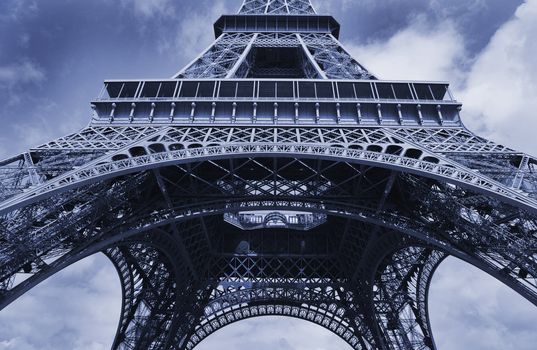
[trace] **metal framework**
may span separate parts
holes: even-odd
[[[58,271],[92,254],[103,251],[116,267],[122,284],[123,300],[121,319],[112,349],[191,349],[218,329],[244,319],[266,315],[285,315],[313,322],[334,332],[355,349],[436,349],[428,316],[428,289],[436,267],[448,256],[455,256],[491,274],[537,306],[537,159],[481,138],[466,129],[460,119],[461,104],[451,96],[447,82],[380,81],[352,57],[338,41],[339,25],[331,16],[318,16],[308,0],[246,0],[237,15],[224,16],[215,23],[216,42],[170,80],[107,81],[99,97],[92,102],[93,116],[87,128],[0,162],[0,310]]]

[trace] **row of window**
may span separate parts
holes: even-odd
[[[271,98],[334,99],[376,99],[453,101],[447,84],[429,83],[422,83],[359,81],[352,82],[320,81],[256,81],[252,80],[236,81],[223,80],[219,81],[213,81],[170,80],[164,81],[107,82],[99,98],[104,99],[113,99],[204,98]]]

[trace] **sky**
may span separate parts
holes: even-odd
[[[45,0],[1,0],[0,8],[0,159],[85,127],[90,119],[90,101],[98,95],[104,79],[169,78],[213,41],[212,23],[220,14],[237,12],[242,0]],[[348,50],[378,77],[388,79],[444,80],[451,82],[455,96],[464,103],[462,119],[468,128],[495,141],[537,155],[536,119],[537,100],[537,0],[312,0],[319,13],[334,15],[342,25],[341,40]],[[98,255],[75,264],[37,287],[0,313],[0,350],[66,349],[97,350],[110,348],[120,312],[120,285],[114,269],[103,256]],[[439,350],[473,349],[478,350],[531,350],[537,342],[537,309],[491,278],[455,259],[450,259],[441,266],[434,279],[430,297],[432,323]],[[290,319],[261,318],[235,324],[218,332],[199,346],[201,350],[220,348],[313,350],[346,349],[334,335],[314,325]]]

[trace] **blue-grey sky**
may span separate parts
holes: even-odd
[[[89,102],[98,94],[103,80],[110,78],[169,78],[213,40],[212,23],[220,14],[236,12],[242,0],[1,0],[0,7],[0,159],[81,128],[88,123],[90,115]],[[536,120],[533,114],[537,107],[537,0],[312,0],[319,12],[333,14],[342,24],[342,41],[358,60],[380,77],[390,79],[450,80],[457,97],[464,102],[463,119],[469,128],[499,142],[537,155]],[[0,350],[67,349],[106,349],[110,347],[120,309],[120,289],[115,272],[101,255],[78,263],[46,282],[0,313]],[[531,350],[537,343],[537,311],[528,303],[490,278],[453,259],[441,266],[431,290],[431,316],[440,350],[476,349]],[[284,349],[345,349],[332,335],[308,324],[288,319],[269,318],[240,323],[220,331],[199,347],[203,350],[219,348]]]

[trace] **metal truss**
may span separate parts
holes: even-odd
[[[192,78],[197,77],[201,78],[208,77],[218,77],[223,78],[227,76],[229,72],[233,69],[235,65],[240,64],[239,60],[243,55],[244,51],[248,48],[255,36],[252,34],[246,34],[238,33],[236,34],[224,34],[208,49],[189,66],[179,73],[177,77],[184,78]]]
[[[303,41],[319,67],[323,70],[325,77],[332,79],[370,79],[374,77],[348,53],[334,36],[330,34],[307,34],[302,37]]]
[[[315,11],[309,0],[245,0],[239,12],[241,14],[315,14]]]
[[[421,247],[405,247],[386,257],[377,271],[374,287],[374,306],[381,330],[390,344],[397,344],[397,348],[408,349],[430,349],[435,347],[428,318],[427,301],[427,293],[433,272],[446,255],[440,252]]]
[[[92,104],[93,116],[89,127],[0,162],[0,310],[41,282],[75,262],[98,252],[105,253],[117,269],[122,286],[123,300],[120,321],[112,349],[191,349],[216,331],[232,323],[263,315],[280,315],[298,318],[320,325],[338,335],[354,349],[436,349],[428,313],[428,289],[436,269],[446,256],[454,256],[485,271],[537,306],[537,159],[477,136],[465,128],[459,116],[461,104],[451,96],[447,83],[378,81],[338,42],[339,26],[330,16],[318,16],[308,0],[247,0],[237,15],[221,17],[215,25],[216,42],[170,80],[107,81],[102,93]]]
[[[308,34],[290,33],[286,34],[272,33],[253,34],[241,33],[223,33],[211,47],[184,69],[176,75],[176,78],[232,78],[269,77],[266,72],[256,69],[256,48],[269,48],[273,50],[284,48],[295,48],[300,52],[299,57],[303,62],[296,68],[301,68],[300,77],[313,79],[317,78],[332,79],[374,79],[374,77],[345,50],[342,45],[333,35],[328,33]],[[293,75],[281,70],[279,77],[293,77]],[[294,58],[286,58],[290,60]]]
[[[181,129],[171,128],[123,149],[109,154],[50,180],[4,202],[0,207],[0,212],[4,212],[13,204],[20,206],[60,190],[73,187],[91,181],[113,177],[121,173],[130,173],[171,163],[180,163],[206,159],[217,159],[241,156],[254,156],[266,154],[290,154],[331,159],[345,159],[350,162],[374,164],[398,170],[420,174],[453,182],[487,193],[499,196],[533,210],[536,205],[531,193],[524,195],[504,183],[472,170],[446,156],[428,151],[425,147],[407,140],[397,138],[390,130],[380,129],[350,129],[254,128],[185,128]],[[518,167],[514,169],[503,168],[504,181],[513,182],[518,174]]]
[[[241,162],[232,161],[222,172],[224,165],[218,162],[194,164],[159,170],[158,178],[153,172],[153,185],[136,183],[130,186],[147,188],[148,194],[136,193],[148,201],[146,209],[140,208],[132,212],[133,219],[122,219],[120,226],[124,226],[127,234],[116,237],[110,232],[122,232],[117,223],[106,232],[94,235],[93,252],[135,237],[144,242],[158,236],[155,232],[177,237],[175,232],[182,233],[183,249],[177,248],[175,254],[185,260],[186,270],[209,273],[204,281],[213,287],[201,289],[207,292],[199,298],[205,303],[223,292],[250,289],[257,283],[265,283],[271,291],[277,290],[281,292],[306,279],[302,274],[307,272],[309,288],[316,289],[320,286],[333,285],[344,290],[350,290],[359,281],[365,281],[361,275],[373,269],[386,290],[374,298],[380,325],[384,324],[376,337],[375,328],[363,306],[352,305],[353,298],[342,304],[353,317],[344,321],[332,321],[340,324],[357,325],[369,330],[370,339],[360,341],[354,337],[343,336],[354,348],[368,348],[368,344],[377,344],[385,338],[405,342],[400,348],[427,348],[417,346],[427,346],[432,342],[426,314],[426,291],[432,272],[443,256],[447,253],[463,258],[500,278],[531,300],[536,301],[534,276],[537,272],[533,255],[536,250],[533,236],[537,227],[534,219],[510,215],[509,210],[517,214],[518,210],[503,206],[499,214],[497,204],[493,205],[487,197],[481,200],[480,211],[463,206],[459,202],[477,205],[480,199],[471,193],[461,189],[439,188],[417,178],[400,175],[394,178],[391,171],[385,170],[381,177],[375,168],[356,168],[346,163],[333,163],[324,161],[299,159],[285,161],[280,159],[279,165],[270,172],[265,169],[274,159],[248,158]],[[168,225],[181,222],[192,216],[208,216],[216,223],[219,215],[245,207],[251,210],[269,209],[322,211],[337,217],[348,217],[351,222],[347,225],[335,225],[347,228],[344,232],[327,232],[322,226],[318,228],[325,236],[307,233],[300,237],[293,233],[276,233],[271,240],[254,231],[247,236],[236,232],[218,232],[217,226],[210,223],[189,220],[174,229]],[[259,172],[266,171],[269,178],[275,172],[282,175],[298,167],[317,170],[304,173],[302,181],[309,182],[311,176],[322,179],[333,186],[322,194],[323,202],[321,206],[302,202],[286,203],[283,199],[292,192],[278,194],[276,198],[283,198],[277,201],[252,202],[248,197],[272,197],[259,191],[243,191],[234,195],[219,189],[219,184],[225,182],[225,176],[234,179],[236,189],[244,188],[239,182],[253,182],[239,176],[245,170],[257,172],[255,179],[260,179]],[[411,249],[401,256],[411,265],[397,274],[407,276],[403,282],[406,289],[396,288],[387,284],[386,275],[398,277],[386,266],[384,257],[402,244],[392,239],[398,235],[389,234],[390,240],[382,240],[379,235],[384,229],[375,232],[369,226],[359,230],[354,221],[377,225],[404,233],[407,237],[419,238],[419,244],[432,247],[428,250],[421,248]],[[48,261],[50,256],[33,257],[26,253],[25,260],[18,263],[5,261],[3,266],[30,266],[30,271],[36,275],[35,280],[43,280],[42,274],[50,274],[49,269],[68,264],[61,259],[51,267],[35,260]],[[393,191],[407,191],[417,194],[422,203],[398,203],[398,211],[391,210],[383,214],[378,211],[385,207],[392,207],[397,199],[385,195],[387,187]],[[393,296],[390,288],[409,295],[414,301],[410,304],[407,298],[403,304],[386,305],[382,300]],[[66,213],[66,203],[57,203],[68,222],[81,222],[84,216],[80,210],[73,208],[71,213]],[[46,255],[59,256],[66,254],[66,259],[72,259],[67,246],[56,247],[62,240],[58,239],[54,249],[48,250]],[[200,339],[182,340],[188,344],[193,344],[202,339],[203,332],[210,334],[209,327],[202,320],[194,334]],[[5,294],[8,298],[21,293],[20,289],[28,290],[35,281],[30,278],[27,284],[12,286],[12,291]],[[279,245],[289,247],[285,258],[274,256],[270,250]],[[112,217],[98,219],[117,222],[117,217],[126,217],[125,209],[114,209]],[[351,203],[330,204],[326,198],[352,198]],[[197,204],[198,209],[190,203],[194,195],[199,198],[212,198],[210,202]],[[58,229],[40,224],[30,226],[37,232]],[[332,327],[339,334],[351,334],[350,330],[359,326],[350,326],[342,333],[342,326]],[[201,252],[215,256],[209,268],[202,263],[207,260]],[[233,241],[247,242],[248,250],[238,250]],[[476,246],[486,246],[488,253],[475,255]],[[229,234],[240,235],[230,243],[222,236]],[[334,260],[337,255],[353,261],[347,264]],[[214,174],[219,168],[224,179],[214,180]],[[102,209],[90,203],[93,213],[103,213]],[[435,253],[434,258],[429,258],[432,248],[443,251],[444,254]],[[214,195],[219,192],[223,200],[220,205],[215,201]],[[404,334],[408,335],[410,331],[414,332],[410,340],[398,339]],[[158,200],[146,196],[150,193],[157,194],[163,198]],[[160,249],[169,249],[171,243],[159,244]],[[115,205],[132,203],[133,199],[125,199]],[[35,222],[36,218],[26,216],[24,222]],[[355,172],[355,176],[338,176],[338,174],[349,174],[349,170]],[[230,201],[236,195],[240,197],[234,206]],[[307,239],[308,252],[303,250],[302,243]],[[151,187],[159,188],[164,183],[163,191],[152,191]],[[73,201],[81,200],[71,195],[63,195]],[[212,314],[205,311],[205,319],[212,320]],[[130,193],[132,190],[116,188],[121,193]],[[110,193],[109,197],[119,200],[117,193]],[[259,251],[266,251],[268,256],[259,256]],[[446,192],[453,204],[446,203]],[[101,220],[96,227],[107,227]],[[289,240],[285,245],[277,242],[283,239]],[[313,315],[302,310],[298,315],[309,315]],[[520,241],[509,239],[505,241],[509,237],[520,237]],[[179,198],[187,203],[174,204]],[[505,253],[505,247],[511,247],[509,255]],[[343,254],[334,254],[340,249],[345,249]],[[461,227],[451,227],[450,231],[442,229],[453,225]],[[134,297],[125,296],[123,300],[133,300]],[[416,262],[409,257],[411,253],[417,258]],[[303,188],[302,182],[298,182],[296,188]],[[52,212],[53,205],[48,201],[47,205]],[[7,270],[4,276],[9,276],[14,273]],[[357,188],[364,189],[362,193],[355,193]],[[164,207],[160,212],[154,212],[157,207]],[[260,292],[256,286],[251,293]],[[395,324],[389,317],[399,319]],[[100,242],[96,237],[108,238]],[[404,192],[401,198],[410,198]],[[485,225],[482,218],[486,218],[489,223]],[[514,247],[523,244],[517,252]],[[353,277],[348,277],[345,271],[349,271]],[[212,330],[218,329],[212,321]],[[132,311],[134,306],[123,307]],[[282,181],[275,181],[274,185],[280,185]],[[213,182],[212,190],[206,186]],[[454,221],[455,212],[460,219]],[[125,334],[117,339],[129,338]],[[297,253],[302,259],[293,258]],[[377,268],[373,261],[380,261]],[[355,295],[351,291],[343,295]],[[281,300],[281,306],[289,304]],[[351,208],[362,202],[357,209]],[[200,191],[204,187],[207,195]],[[499,235],[491,236],[496,230]],[[146,258],[147,248],[142,255]],[[40,211],[34,205],[34,212]],[[430,232],[425,238],[423,232]],[[126,272],[125,267],[117,269]],[[138,181],[147,178],[143,175]],[[83,237],[92,238],[86,233]],[[327,326],[326,320],[320,323]],[[411,310],[415,316],[408,315]],[[403,268],[398,262],[397,268]],[[429,259],[433,262],[424,264]],[[233,231],[231,225],[227,230]],[[321,320],[316,316],[313,320]],[[152,232],[149,237],[146,232]],[[507,229],[512,231],[503,233]]]
[[[329,30],[319,23],[319,18],[309,0],[245,0],[237,16],[225,19],[222,28],[215,26],[217,37],[216,41],[196,59],[177,74],[174,78],[214,78],[283,77],[349,79],[376,79],[349,54],[334,35],[339,33],[339,25],[335,25],[333,30]],[[283,15],[281,19],[265,23],[264,28],[259,23],[261,19],[250,20],[246,17],[255,15]],[[277,74],[266,67],[267,51],[257,48],[269,47],[276,59],[273,69],[278,68]],[[296,25],[290,25],[288,15],[300,15],[304,18],[297,21],[295,30],[290,29]],[[298,60],[293,69],[284,66]],[[294,48],[298,53],[287,52],[284,48]],[[236,23],[244,19],[244,27]],[[286,33],[288,37],[280,37],[279,33]],[[331,25],[327,21],[327,27]],[[256,59],[259,55],[262,59]]]

